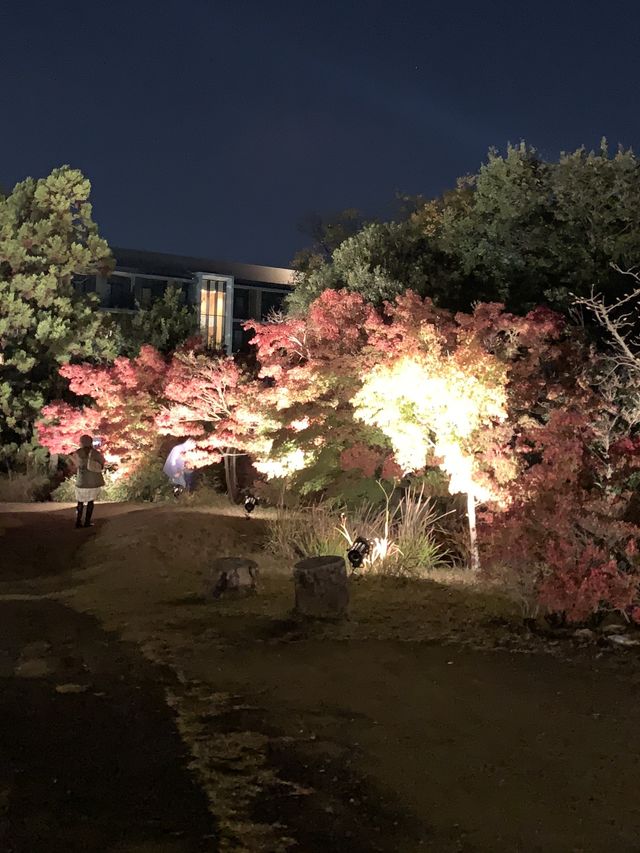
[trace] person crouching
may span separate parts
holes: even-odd
[[[76,514],[76,528],[92,526],[92,518],[94,507],[94,501],[98,498],[101,488],[105,483],[102,472],[105,464],[104,457],[93,446],[93,438],[89,435],[83,435],[80,439],[80,447],[71,455],[77,469],[75,490],[77,503]],[[86,503],[86,512],[83,525],[82,516],[85,503]]]

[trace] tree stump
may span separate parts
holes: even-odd
[[[248,595],[253,594],[257,591],[258,573],[258,567],[255,561],[240,557],[223,557],[215,560],[212,565],[210,577],[207,586],[207,592],[214,598],[218,598],[224,595]]]
[[[294,571],[295,599],[295,612],[302,616],[321,619],[338,620],[346,617],[349,603],[349,595],[346,566],[343,558],[339,556],[323,556],[303,559],[295,564]]]

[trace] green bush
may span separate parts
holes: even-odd
[[[163,471],[161,462],[155,458],[142,464],[133,472],[127,476],[120,477],[115,481],[110,482],[106,488],[109,497],[105,499],[117,502],[159,502],[168,500],[173,497],[173,487]]]
[[[50,481],[47,475],[40,473],[10,473],[0,476],[0,502],[27,502],[44,501],[48,499],[50,491]]]
[[[100,500],[107,502],[155,502],[168,500],[173,497],[173,489],[171,484],[163,472],[161,463],[154,459],[145,463],[129,475],[114,479],[109,472],[105,473],[105,485],[102,490]],[[75,502],[75,477],[70,477],[61,483],[51,496],[52,500],[59,502]]]
[[[49,453],[43,449],[26,443],[20,446],[16,445],[0,447],[0,468],[3,472],[0,476],[0,502],[25,502],[48,501],[52,486],[52,473],[49,468]]]

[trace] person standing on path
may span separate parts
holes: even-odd
[[[75,490],[77,503],[76,514],[76,528],[93,526],[91,521],[94,508],[94,501],[98,498],[101,488],[105,483],[102,472],[105,464],[104,457],[95,449],[93,440],[90,435],[82,435],[80,439],[80,447],[71,455],[77,469]],[[86,513],[83,525],[82,517],[85,502],[86,504]]]

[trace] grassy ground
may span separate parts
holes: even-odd
[[[635,650],[615,654],[602,647],[539,639],[524,631],[518,607],[496,593],[469,585],[428,582],[355,581],[351,587],[351,619],[341,624],[304,625],[291,618],[293,595],[290,566],[278,564],[263,548],[268,517],[244,519],[239,512],[99,506],[95,531],[73,531],[70,510],[4,513],[5,551],[21,568],[10,576],[14,592],[47,591],[77,610],[96,615],[104,627],[140,647],[151,662],[170,667],[179,679],[166,693],[218,823],[222,849],[256,851],[462,851],[637,851],[640,814],[636,796],[640,729],[635,692],[640,679]],[[257,559],[262,569],[261,594],[249,599],[212,601],[203,595],[212,558],[239,554]],[[26,542],[55,541],[70,569],[53,580],[45,568],[29,571]]]

